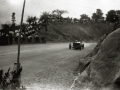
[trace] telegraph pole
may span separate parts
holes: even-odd
[[[24,12],[25,4],[26,0],[24,0],[23,5],[22,13],[21,18],[21,22],[19,34],[18,41],[18,49],[17,62],[17,73],[20,67],[20,61],[19,63],[20,55],[20,48],[21,38],[21,34],[23,21]]]

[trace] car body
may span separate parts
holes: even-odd
[[[76,49],[80,49],[78,50],[84,49],[84,44],[83,43],[79,41],[75,41],[75,42],[69,44],[69,49],[73,49],[71,48]]]

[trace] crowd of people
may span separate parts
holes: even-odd
[[[13,42],[13,38],[11,34],[10,35],[8,34],[4,34],[0,36],[0,45],[6,45],[14,43]]]
[[[20,38],[21,43],[34,43],[45,42],[43,41],[42,41],[44,36],[42,37],[39,36],[38,31],[39,31],[41,27],[39,26],[38,28],[37,24],[35,25],[34,23],[32,24],[29,25],[29,24],[25,26],[25,29],[24,27],[21,33],[21,40]],[[18,30],[20,29],[16,30],[13,32],[14,31],[4,32],[0,32],[0,45],[6,45],[17,44],[18,42],[19,34],[20,30]]]
[[[5,33],[2,35],[0,35],[0,45],[8,45],[17,44],[18,43],[19,33],[16,33],[15,35],[11,33]],[[21,40],[20,38],[21,43],[39,43],[40,41],[41,40],[42,40],[42,38],[40,39],[39,35],[38,34],[30,35],[27,33],[22,33],[21,36]]]

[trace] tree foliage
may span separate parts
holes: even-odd
[[[57,16],[62,17],[62,14],[67,13],[69,12],[65,10],[61,10],[55,9],[57,10],[53,10],[52,13],[52,14],[56,14]]]
[[[84,14],[80,15],[82,17],[79,19],[88,19],[89,18],[88,15]]]
[[[36,16],[28,16],[26,21],[29,23],[30,26],[31,23],[35,23],[37,19]]]
[[[6,24],[2,24],[1,26],[4,31],[5,32],[9,32],[10,28],[10,25],[5,23]]]
[[[43,12],[41,16],[40,17],[39,22],[41,22],[41,25],[45,28],[46,32],[48,30],[47,27],[49,23],[48,22],[49,17],[48,19],[49,15],[50,17],[50,13],[48,12]]]
[[[112,23],[119,21],[118,13],[114,10],[112,10],[108,11],[108,13],[106,15],[106,21],[108,21]],[[120,16],[120,11],[119,14]]]
[[[120,10],[116,10],[116,14],[120,17]]]
[[[41,16],[40,17],[39,21],[42,21],[43,23],[47,23],[49,15],[50,15],[49,12],[43,12]]]
[[[103,18],[103,14],[101,9],[97,9],[96,12],[97,13],[93,13],[92,18],[93,20],[97,21],[98,19],[102,19]]]
[[[93,13],[92,17],[93,21],[94,19],[96,22],[98,17],[96,13]]]
[[[97,18],[99,19],[103,17],[103,14],[101,9],[97,9],[96,12]]]

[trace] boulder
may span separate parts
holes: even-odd
[[[79,86],[81,86],[81,84],[86,86],[91,87],[91,86],[95,88],[96,89],[91,89],[94,90],[99,90],[94,87],[96,86],[92,86],[93,84],[99,86],[97,87],[101,86],[105,86],[108,85],[119,84],[120,86],[120,29],[118,29],[116,30],[111,33],[106,37],[104,35],[104,40],[100,41],[99,42],[99,43],[93,51],[91,55],[90,53],[88,56],[81,60],[80,64],[82,65],[78,67],[82,69],[79,69],[80,74],[78,76],[78,80],[77,78],[76,82],[79,82]],[[118,89],[107,89],[110,90],[120,90]],[[92,85],[91,83],[92,81]],[[100,90],[102,90],[101,88]]]
[[[90,76],[93,80],[99,84],[105,84],[103,85],[115,82],[115,79],[116,81],[118,77],[120,77],[119,71],[120,69],[120,29],[118,29],[108,35],[106,39],[102,42],[101,46],[93,61],[90,64]]]
[[[97,54],[100,48],[102,43],[106,38],[107,34],[104,34],[100,39],[97,44],[93,51],[89,54],[88,55],[87,54],[85,58],[88,57],[92,57]]]

